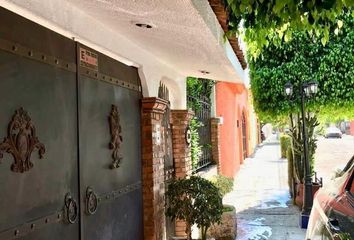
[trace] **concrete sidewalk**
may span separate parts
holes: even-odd
[[[280,159],[280,147],[278,143],[274,141],[270,141],[257,150],[253,158],[247,159],[241,168],[235,180],[235,186],[233,191],[225,196],[224,203],[236,206],[238,221],[238,233],[237,240],[261,240],[265,239],[276,240],[303,240],[305,237],[305,230],[301,229],[298,224],[299,218],[299,211],[297,207],[292,205],[288,190],[287,179],[287,159]]]

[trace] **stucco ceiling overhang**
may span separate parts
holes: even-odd
[[[69,0],[75,5],[114,30],[118,32],[156,56],[167,64],[173,67],[179,72],[186,76],[191,75],[195,76],[235,82],[242,82],[240,74],[242,68],[229,43],[224,40],[223,36],[224,32],[221,27],[216,17],[207,0],[131,0],[127,1],[119,0]],[[136,27],[135,23],[146,23],[154,27],[149,29]],[[203,69],[211,74],[205,74],[201,73]]]
[[[76,9],[78,15],[87,15],[102,24],[103,28],[109,29],[110,34],[116,34],[129,41],[116,42],[107,47],[107,50],[130,61],[136,66],[140,66],[150,59],[141,59],[155,56],[151,61],[160,61],[173,69],[180,74],[186,76],[193,76],[233,82],[242,83],[244,78],[244,73],[242,67],[229,42],[223,38],[224,32],[207,0],[61,0],[59,4],[67,9],[71,6]],[[38,6],[34,11],[46,18],[46,13],[38,9],[42,0],[33,0],[25,1],[9,0],[30,10],[32,6]],[[149,29],[136,27],[135,23],[147,23],[154,27]],[[133,52],[133,46],[137,46],[136,51],[144,50],[150,54],[138,55]],[[45,5],[51,7],[57,7],[59,3],[54,1],[47,0]],[[88,23],[87,28],[88,36],[96,33]],[[72,20],[68,19],[66,25],[59,22],[54,23],[65,27]],[[74,23],[69,30],[74,32],[78,27]],[[49,21],[57,21],[53,15]],[[211,74],[202,74],[201,69]],[[112,46],[121,45],[116,50]],[[131,51],[118,51],[125,48]],[[103,33],[96,29],[97,34]]]

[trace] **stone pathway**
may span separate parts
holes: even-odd
[[[297,207],[292,205],[288,190],[287,179],[287,159],[280,159],[280,146],[273,138],[256,152],[253,158],[247,159],[242,166],[235,180],[235,184],[234,191],[228,194],[224,198],[224,203],[236,206],[238,221],[238,233],[237,240],[301,240],[305,238],[305,230],[301,229],[298,224],[299,220],[299,211]]]

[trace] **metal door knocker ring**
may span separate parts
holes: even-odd
[[[88,187],[86,191],[86,213],[89,215],[93,215],[97,210],[98,206],[98,202],[99,200],[97,196],[91,187]]]
[[[78,210],[76,201],[73,199],[70,193],[67,193],[65,197],[65,211],[66,219],[69,224],[73,224],[75,223],[78,216]]]
[[[185,140],[188,146],[190,146],[192,138],[191,131],[190,127],[188,126],[185,131]]]

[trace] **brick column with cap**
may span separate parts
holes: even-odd
[[[164,169],[164,157],[161,127],[162,123],[163,115],[168,105],[168,101],[158,98],[144,98],[142,101],[142,159],[143,189],[144,239],[147,240],[160,240],[165,239],[165,225],[166,223],[164,201],[165,203],[165,192]]]
[[[194,114],[192,110],[172,110],[171,113],[172,122],[173,146],[173,154],[175,166],[175,174],[176,178],[183,178],[187,176],[191,175],[192,171],[191,152],[190,146],[186,140],[186,131],[192,118]],[[185,228],[186,230],[186,225],[184,221],[176,220],[176,229],[175,227],[177,237],[186,237]]]
[[[221,165],[220,158],[220,119],[218,118],[211,118],[211,141],[212,157],[213,163],[214,161],[217,165],[217,170],[219,174],[220,172],[220,163]]]

